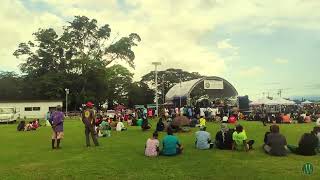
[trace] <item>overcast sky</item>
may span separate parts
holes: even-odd
[[[214,75],[223,77],[232,83],[242,96],[247,94],[255,98],[262,96],[262,92],[269,92],[272,96],[282,87],[284,96],[299,95],[320,95],[320,82],[319,78],[320,58],[320,0],[203,0],[199,1],[191,0],[0,0],[0,32],[1,36],[0,47],[0,70],[13,71],[18,71],[18,66],[21,62],[12,55],[19,42],[27,41],[32,39],[32,33],[39,28],[51,27],[61,32],[61,28],[76,15],[82,15],[97,19],[99,24],[109,24],[114,34],[125,36],[132,32],[136,32],[141,36],[142,40],[138,47],[134,48],[136,56],[135,80],[139,80],[142,75],[154,69],[150,62],[155,61],[162,61],[161,70],[169,68],[179,68],[200,73],[204,75]]]

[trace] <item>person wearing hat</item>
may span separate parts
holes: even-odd
[[[59,104],[56,109],[51,115],[50,119],[52,123],[52,128],[53,132],[52,137],[52,149],[58,149],[62,148],[60,146],[61,138],[62,140],[64,136],[63,129],[64,113],[62,112],[62,108]],[[57,142],[57,146],[55,148],[55,142]]]
[[[217,132],[215,139],[215,143],[217,148],[219,149],[230,150],[232,149],[232,145],[233,141],[232,136],[234,131],[233,129],[229,129],[226,123],[222,123],[220,127],[220,131]]]
[[[196,137],[196,143],[195,141],[196,148],[201,150],[212,149],[213,147],[213,143],[211,143],[211,136],[209,132],[206,132],[206,128],[205,126],[201,126],[200,129],[200,131],[198,131],[195,133]]]
[[[95,145],[95,146],[99,146],[99,144],[95,134],[96,133],[95,130],[94,125],[95,127],[95,112],[93,108],[93,105],[95,105],[91,102],[87,102],[86,107],[82,114],[82,122],[84,123],[85,127],[86,144],[88,148],[90,146],[90,142],[89,135],[90,134]]]

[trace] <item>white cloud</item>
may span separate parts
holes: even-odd
[[[124,8],[115,0],[102,1],[98,0],[66,0],[62,1],[50,0],[31,0],[35,3],[40,2],[47,3],[55,10],[51,12],[42,11],[34,12],[24,7],[19,0],[2,0],[0,10],[0,19],[2,24],[0,30],[2,37],[0,44],[1,63],[0,68],[15,69],[20,62],[11,55],[19,43],[32,39],[32,33],[39,28],[52,26],[57,30],[75,15],[85,15],[91,18],[96,18],[100,24],[107,23],[111,26],[113,33],[123,36],[135,31],[141,36],[142,40],[138,47],[133,48],[136,54],[136,64],[135,75],[136,79],[147,72],[154,69],[150,62],[164,58],[160,69],[173,68],[182,68],[191,71],[197,71],[205,75],[223,75],[227,69],[227,60],[233,57],[224,57],[218,52],[213,51],[209,46],[199,43],[203,36],[226,24],[232,30],[247,30],[265,33],[272,33],[274,28],[285,26],[290,27],[320,29],[319,19],[320,15],[318,10],[320,6],[319,1],[306,1],[294,0],[272,1],[248,0],[208,0],[204,1],[184,0],[151,0],[124,0],[128,7]],[[217,48],[237,50],[230,42],[230,38],[217,43]],[[263,73],[263,68],[253,67],[240,74],[246,75]]]
[[[18,71],[18,66],[22,61],[17,59],[13,56],[13,53],[16,49],[19,43],[34,39],[33,38],[32,34],[40,28],[46,28],[51,27],[55,29],[59,29],[56,27],[61,27],[63,23],[62,19],[53,14],[46,12],[41,13],[37,12],[32,12],[26,9],[20,1],[12,0],[2,0],[0,8],[0,20],[2,25],[0,27],[1,40],[0,45],[0,70]]]
[[[239,72],[240,75],[244,77],[256,77],[264,74],[265,72],[265,71],[262,67],[258,66],[253,66],[255,67],[249,67],[251,68],[244,69]]]
[[[217,48],[220,49],[235,49],[235,50],[239,48],[233,46],[230,42],[230,39],[227,39],[217,42]]]
[[[273,62],[277,64],[288,64],[289,62],[287,59],[277,58],[276,59],[275,58]]]

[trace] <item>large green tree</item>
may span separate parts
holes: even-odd
[[[107,25],[98,26],[96,19],[90,19],[84,16],[75,16],[74,20],[64,27],[62,35],[58,35],[54,29],[40,29],[34,34],[35,40],[19,44],[18,48],[13,54],[18,58],[22,58],[25,60],[20,66],[21,71],[25,74],[25,81],[28,82],[28,88],[33,89],[30,91],[32,98],[45,99],[60,99],[64,97],[64,89],[69,88],[71,93],[70,97],[75,106],[80,104],[87,100],[92,100],[98,103],[102,102],[106,99],[112,99],[109,92],[111,76],[117,76],[113,73],[109,73],[116,69],[108,69],[108,66],[116,60],[120,60],[124,61],[132,67],[134,67],[134,63],[135,55],[132,49],[140,39],[139,35],[132,33],[126,37],[118,38],[112,38],[111,33],[111,28]]]
[[[12,72],[6,72],[0,71],[0,100],[3,100],[18,99],[22,97],[22,92],[21,85],[22,81],[18,75],[16,73]]]

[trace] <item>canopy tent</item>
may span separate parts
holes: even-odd
[[[261,98],[255,101],[253,101],[249,104],[253,106],[260,105],[277,105],[279,104],[274,101],[267,98]]]
[[[250,103],[250,105],[263,105],[261,104],[267,105],[271,105],[269,106],[276,105],[295,105],[295,102],[293,101],[288,100],[281,98],[276,98],[271,100],[271,99],[266,98],[262,98],[260,99],[259,99]]]
[[[313,102],[306,100],[308,101],[305,101],[300,104],[305,105],[313,104]]]
[[[293,101],[288,100],[281,98],[276,98],[272,100],[274,101],[274,102],[280,105],[294,105],[297,104]]]

